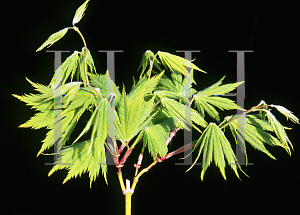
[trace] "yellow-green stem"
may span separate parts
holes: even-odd
[[[87,84],[90,85],[89,82],[89,80],[87,74],[87,63],[88,51],[87,47],[86,42],[82,34],[79,29],[75,26],[74,25],[74,29],[77,33],[78,31],[78,33],[82,39],[82,40],[84,44],[85,49],[84,64],[84,70],[86,78]]]
[[[125,215],[131,215],[131,198],[132,194],[131,192],[127,192],[125,195]]]
[[[103,98],[101,94],[101,93],[102,92],[98,93],[95,88],[90,85],[87,73],[87,63],[88,51],[85,39],[84,38],[78,27],[74,26],[73,28],[80,36],[83,42],[85,48],[84,61],[84,70],[86,79],[86,83],[83,84],[85,84],[92,88],[96,93],[96,95],[99,95],[102,100]]]
[[[125,187],[121,170],[121,167],[116,167],[118,168],[118,172],[117,173],[122,192],[125,196],[125,215],[131,215],[131,198],[134,191],[139,178],[140,177],[158,162],[156,161],[155,161],[151,164],[146,168],[145,168],[135,177],[134,178],[131,188],[130,187],[130,182],[127,178],[126,181],[126,187]]]

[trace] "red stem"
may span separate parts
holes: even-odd
[[[180,128],[178,128],[176,129],[170,133],[170,134],[166,141],[166,145],[168,145],[173,137],[174,137],[178,130],[180,130]]]
[[[195,144],[190,144],[192,143],[185,145],[181,147],[174,151],[167,154],[166,155],[166,156],[162,158],[158,155],[157,158],[158,162],[161,162],[175,155],[190,149],[194,147]]]
[[[123,166],[126,161],[128,157],[131,153],[133,149],[134,148],[129,148],[126,152],[122,159],[120,163],[121,166]]]

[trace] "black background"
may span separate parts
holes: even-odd
[[[181,2],[153,1],[140,1],[136,3],[113,1],[90,1],[85,17],[78,25],[86,39],[88,47],[92,53],[98,72],[104,73],[106,69],[106,56],[97,50],[124,50],[116,55],[116,83],[120,86],[124,83],[128,92],[132,81],[132,76],[138,77],[137,68],[143,53],[149,49],[155,53],[160,50],[183,56],[178,50],[202,50],[193,54],[194,63],[209,74],[195,73],[198,90],[213,84],[226,74],[225,83],[235,82],[236,78],[236,54],[227,50],[254,50],[245,54],[245,83],[246,89],[245,108],[248,109],[257,104],[263,99],[269,104],[281,104],[300,117],[298,105],[299,59],[296,31],[298,27],[296,17],[296,7],[288,4],[279,4],[273,1],[269,4],[216,4],[208,5],[186,1]],[[35,130],[16,128],[34,115],[34,111],[15,98],[11,94],[35,93],[30,84],[25,80],[25,76],[35,82],[47,85],[52,77],[54,64],[53,53],[34,52],[51,34],[65,27],[71,26],[72,19],[76,9],[84,2],[80,0],[55,1],[50,2],[38,1],[12,2],[2,10],[2,70],[1,74],[2,116],[1,132],[2,138],[1,162],[2,194],[4,198],[2,210],[6,210],[6,214],[15,214],[17,211],[48,214],[58,213],[63,214],[124,214],[124,199],[113,167],[109,167],[109,186],[100,176],[93,184],[90,191],[88,175],[84,174],[81,178],[73,179],[62,185],[66,172],[61,170],[50,177],[46,176],[51,167],[44,164],[53,161],[53,157],[36,155],[47,130]],[[288,133],[295,150],[290,157],[282,148],[266,147],[278,160],[273,160],[250,147],[247,148],[250,162],[255,164],[244,168],[250,179],[241,174],[242,181],[238,180],[230,169],[226,168],[227,182],[223,178],[213,163],[207,171],[203,183],[200,179],[201,166],[195,166],[190,172],[184,173],[188,166],[174,166],[179,161],[177,156],[157,165],[141,178],[133,196],[133,211],[137,214],[191,214],[229,212],[243,213],[241,212],[270,213],[284,210],[287,214],[295,210],[297,195],[299,191],[297,184],[299,180],[298,167],[299,162],[298,127],[277,114],[279,120],[294,129]],[[73,31],[69,31],[63,39],[52,46],[48,50],[81,50],[83,45],[78,35]],[[128,173],[124,167],[124,176],[132,181],[131,164],[137,160],[130,158],[128,162]],[[183,134],[178,134],[172,146],[182,146]],[[62,54],[65,59],[70,54]]]

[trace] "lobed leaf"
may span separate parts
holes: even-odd
[[[196,94],[195,96],[194,94],[195,105],[196,107],[203,117],[204,117],[205,112],[206,112],[213,118],[219,122],[220,122],[219,114],[217,110],[212,106],[214,106],[222,110],[228,110],[235,109],[244,110],[244,109],[238,106],[237,106],[235,102],[229,99],[221,97],[211,96],[204,95],[200,94]]]
[[[107,167],[106,160],[104,143],[97,141],[93,147],[91,153],[88,153],[91,144],[89,140],[83,142],[77,143],[64,149],[57,154],[61,155],[55,163],[55,166],[49,171],[48,176],[52,175],[56,171],[61,169],[65,169],[69,170],[67,176],[62,183],[64,183],[73,178],[79,177],[84,173],[88,171],[90,180],[90,188],[93,181],[98,177],[101,166],[102,173],[107,184]]]
[[[222,95],[230,92],[236,88],[240,85],[244,83],[244,81],[239,82],[235,83],[227,84],[220,86],[220,85],[225,77],[225,76],[222,78],[217,82],[209,87],[206,88],[198,92],[199,95]]]
[[[207,169],[210,165],[213,160],[218,168],[219,168],[222,175],[226,181],[225,168],[225,158],[231,167],[231,168],[235,173],[238,178],[240,179],[239,175],[237,171],[237,165],[241,171],[246,175],[241,169],[238,163],[233,151],[229,142],[220,128],[214,123],[210,123],[205,129],[193,148],[194,152],[200,144],[200,148],[197,156],[193,164],[187,171],[188,171],[192,168],[199,158],[202,152],[203,152],[202,164],[201,179],[202,180]]]
[[[130,140],[136,135],[148,124],[155,113],[152,113],[153,108],[154,104],[153,104],[155,96],[148,101],[144,101],[144,96],[147,85],[145,85],[138,95],[130,97],[126,95],[124,88],[123,89],[122,96],[116,109],[115,118],[116,133],[121,142],[124,144],[125,142]]]
[[[192,69],[193,71],[193,69],[206,73],[206,72],[202,70],[195,65],[189,61],[181,57],[174,55],[170,54],[170,53],[158,51],[160,52],[157,53],[160,58],[163,65],[168,68],[173,72],[175,70],[183,74],[183,75],[187,75],[185,73],[185,67],[188,67]],[[195,83],[192,73],[190,79]]]
[[[157,155],[163,157],[167,154],[168,150],[167,146],[165,141],[166,141],[169,136],[169,133],[167,133],[164,126],[160,124],[155,124],[157,125],[152,125],[145,127],[143,135],[143,142],[148,148],[148,149],[154,160],[156,160]]]
[[[152,92],[155,88],[162,76],[163,76],[164,72],[164,71],[159,74],[150,78],[146,78],[145,76],[141,78],[140,79],[135,85],[133,85],[128,96],[129,96],[130,99],[134,99],[140,95],[142,91],[144,96]]]
[[[183,127],[186,122],[185,117],[185,108],[191,109],[190,110],[192,115],[191,116],[191,120],[195,123],[203,127],[206,127],[207,123],[206,122],[203,118],[204,117],[200,116],[198,112],[192,109],[187,107],[180,103],[172,99],[166,98],[164,98],[160,100],[164,108],[165,107],[166,108],[169,114],[177,120]],[[197,127],[192,124],[189,125],[192,126],[197,130],[200,132],[200,131]]]

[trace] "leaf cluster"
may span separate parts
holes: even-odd
[[[179,152],[183,152],[181,148],[169,153],[168,144],[178,130],[187,129],[195,129],[199,134],[199,138],[195,142],[193,150],[198,152],[191,169],[202,154],[202,165],[201,180],[213,160],[223,176],[226,180],[225,171],[226,161],[239,179],[238,169],[242,170],[236,158],[224,128],[229,127],[230,133],[234,137],[236,144],[240,144],[248,163],[245,141],[258,150],[275,159],[273,155],[266,149],[265,144],[272,146],[279,146],[283,148],[290,154],[292,145],[285,132],[287,128],[282,125],[272,113],[270,108],[275,108],[295,123],[299,123],[298,118],[285,108],[278,105],[267,105],[264,101],[248,110],[239,107],[234,101],[222,96],[236,89],[242,82],[226,84],[222,84],[224,77],[209,87],[199,90],[195,88],[196,82],[193,77],[194,70],[206,73],[191,62],[179,56],[160,51],[155,54],[148,49],[143,55],[138,70],[141,70],[139,79],[127,94],[123,85],[122,93],[111,79],[108,72],[104,74],[97,74],[93,59],[83,39],[85,46],[80,52],[76,51],[68,57],[56,71],[48,86],[32,82],[26,78],[38,93],[20,96],[13,95],[18,99],[35,109],[37,113],[19,127],[36,129],[45,128],[49,130],[37,155],[42,154],[56,143],[60,142],[62,148],[58,151],[51,154],[60,155],[49,175],[60,169],[68,169],[68,174],[63,183],[88,171],[91,184],[98,177],[100,168],[105,179],[107,174],[107,156],[110,151],[116,165],[121,167],[137,144],[142,144],[142,153],[147,148],[154,161],[166,159]],[[66,28],[50,36],[37,51],[50,46],[64,36],[69,29],[74,29],[83,38],[79,30],[75,25],[82,19],[87,6],[88,0],[78,8],[73,19],[73,27]],[[89,112],[90,117],[82,131],[71,144],[66,145],[84,112]],[[221,123],[220,111],[231,110],[236,109],[242,110],[243,114],[227,116]],[[54,131],[57,124],[61,124],[61,134],[58,139]],[[207,122],[205,119],[208,114],[216,122]],[[126,152],[121,161],[118,159],[125,148]],[[192,92],[191,98],[186,97],[187,90]],[[190,113],[189,121],[185,113]],[[60,95],[56,96],[58,90]]]

